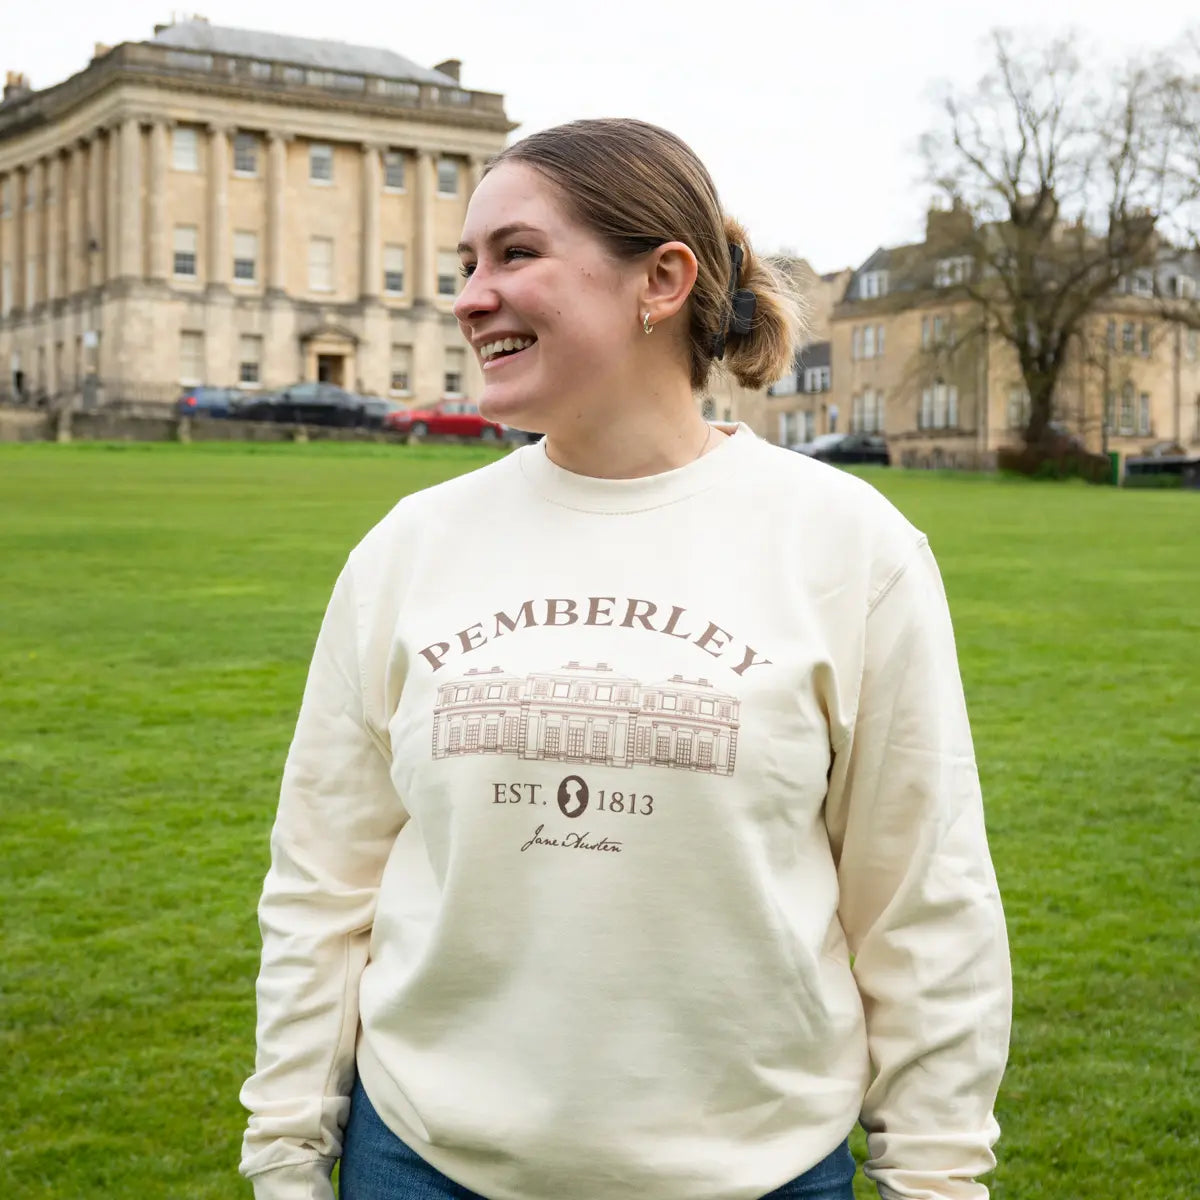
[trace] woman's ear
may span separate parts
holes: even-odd
[[[646,262],[646,276],[639,313],[648,313],[651,326],[676,315],[684,306],[695,284],[698,274],[698,262],[692,250],[684,242],[674,241],[663,244],[650,253]]]

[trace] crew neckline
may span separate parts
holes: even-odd
[[[685,499],[709,488],[728,475],[732,461],[758,439],[746,423],[714,422],[716,428],[727,434],[719,445],[693,462],[665,472],[629,479],[611,479],[576,474],[554,463],[547,454],[544,439],[515,453],[522,475],[547,501],[573,510],[612,514],[631,513],[658,508]]]

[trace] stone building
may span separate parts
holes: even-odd
[[[923,242],[875,251],[855,272],[831,322],[832,387],[826,402],[826,422],[816,433],[831,431],[828,413],[838,414],[838,430],[886,433],[894,462],[902,466],[990,466],[999,447],[1017,442],[1028,418],[1029,399],[1013,347],[985,326],[982,310],[963,288],[973,269],[972,259],[944,252],[953,239],[942,226],[971,218],[964,211],[930,211]],[[1194,451],[1200,444],[1200,334],[1163,318],[1163,298],[1194,299],[1200,263],[1163,250],[1156,268],[1132,275],[1087,318],[1065,364],[1054,401],[1054,419],[1095,450],[1137,454],[1156,442],[1171,442]]]
[[[300,379],[323,379],[365,392],[429,401],[475,390],[481,381],[450,311],[460,282],[457,245],[469,194],[512,128],[500,95],[460,87],[457,60],[427,70],[390,51],[213,26],[194,19],[157,29],[152,40],[98,48],[89,66],[59,85],[37,92],[11,73],[0,110],[0,394],[15,389],[28,396],[171,400],[181,385],[281,386]]]

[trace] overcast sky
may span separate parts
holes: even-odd
[[[717,5],[709,0],[599,0],[583,5],[566,0],[426,0],[386,4],[372,0],[198,0],[210,23],[382,46],[427,66],[450,57],[462,59],[464,87],[504,93],[510,118],[522,124],[513,137],[576,117],[630,115],[665,125],[686,139],[706,161],[729,212],[745,223],[755,245],[764,250],[792,249],[823,272],[862,262],[879,244],[894,244],[918,235],[930,193],[921,181],[916,139],[938,119],[930,94],[939,80],[972,83],[986,66],[986,34],[999,23],[1051,34],[1077,28],[1108,54],[1168,43],[1199,17],[1195,0],[1009,0],[1001,4],[954,0],[857,0],[816,4],[741,0]],[[86,67],[94,43],[147,40],[172,10],[143,0],[103,6],[92,0],[0,0],[0,68],[23,71],[37,88],[49,86]]]

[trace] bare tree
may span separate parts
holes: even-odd
[[[1139,274],[1152,278],[1165,245],[1158,226],[1164,212],[1173,211],[1182,189],[1170,166],[1181,157],[1182,137],[1170,118],[1171,82],[1180,78],[1163,57],[1128,63],[1119,73],[1102,73],[1086,64],[1074,36],[1039,45],[1020,43],[1011,32],[993,34],[994,64],[972,92],[943,95],[944,127],[921,140],[930,180],[969,220],[944,223],[946,245],[931,250],[970,263],[959,286],[979,306],[985,326],[1013,348],[1031,401],[1024,439],[1032,446],[1044,440],[1054,414],[1054,395],[1071,354],[1086,339],[1088,323],[1123,281]]]

